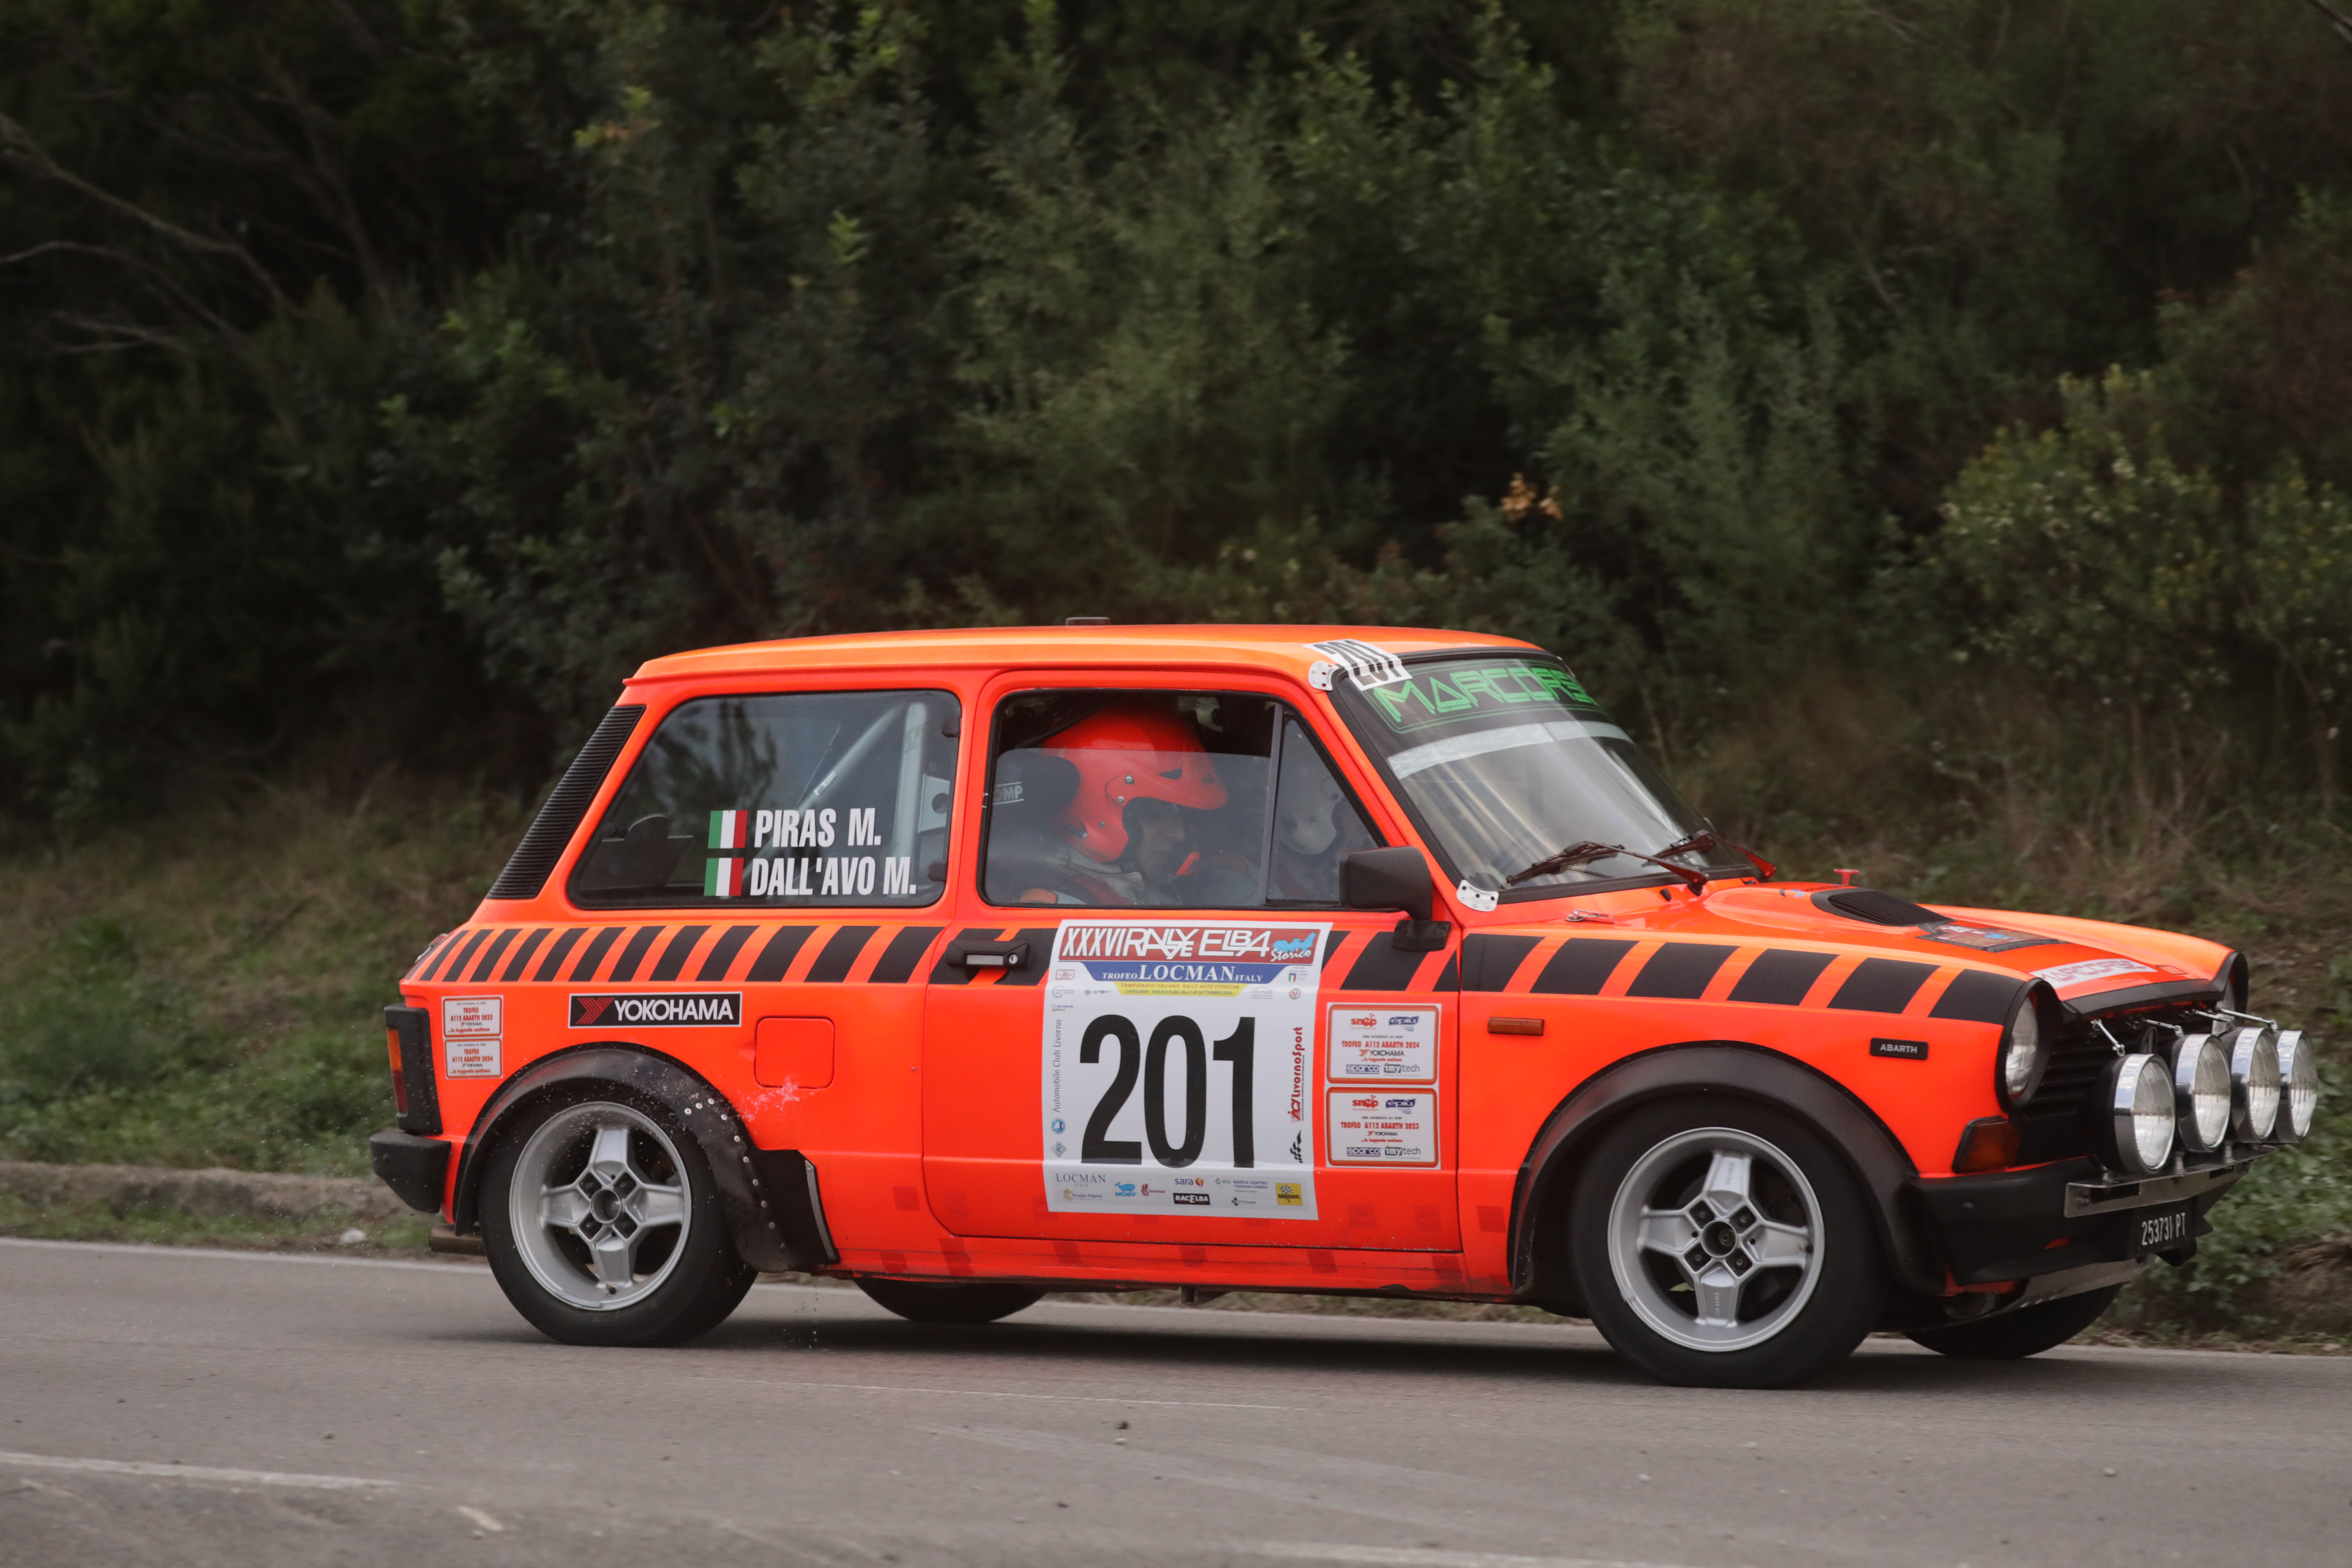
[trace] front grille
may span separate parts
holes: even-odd
[[[2032,1164],[2095,1152],[2101,1119],[2108,1113],[2105,1100],[2108,1070],[2116,1058],[2116,1050],[2092,1025],[2099,1022],[2127,1049],[2168,1057],[2179,1030],[2200,1033],[2211,1026],[2192,1008],[2172,1005],[2073,1021],[2060,1027],[2052,1047],[2052,1057],[2031,1106],[2015,1117],[2020,1131],[2019,1164]]]

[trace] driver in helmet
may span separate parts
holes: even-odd
[[[1228,800],[1213,759],[1189,724],[1161,707],[1140,700],[1116,703],[1061,731],[1045,742],[1042,750],[1070,763],[1076,775],[1076,788],[1057,824],[1064,845],[1046,865],[1052,879],[1068,887],[1034,887],[1023,895],[1024,901],[1143,906],[1209,906],[1255,900],[1254,879],[1223,855],[1203,856],[1192,847],[1184,812],[1221,810]]]

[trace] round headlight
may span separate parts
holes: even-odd
[[[2190,1152],[2206,1152],[2219,1147],[2228,1134],[2233,1107],[2230,1057],[2210,1035],[2186,1035],[2179,1042],[2172,1068],[2173,1097],[2179,1140]]]
[[[1998,1082],[2004,1109],[2016,1110],[2028,1103],[2038,1088],[2049,1058],[2041,1039],[2038,1012],[2031,991],[2018,1004],[2006,1026],[2000,1052]]]
[[[2168,1065],[2153,1055],[2136,1052],[2118,1060],[2111,1077],[2108,1152],[2116,1163],[2128,1173],[2145,1176],[2158,1173],[2170,1158],[2176,1132],[2172,1087]]]
[[[2279,1034],[2276,1044],[2281,1083],[2280,1103],[2272,1136],[2280,1142],[2298,1142],[2309,1133],[2319,1093],[2316,1062],[2302,1031],[2294,1030]]]
[[[2231,1047],[2231,1074],[2232,1084],[2232,1133],[2244,1142],[2261,1142],[2269,1140],[2280,1108],[2280,1061],[2275,1026],[2266,1025],[2239,1028]]]

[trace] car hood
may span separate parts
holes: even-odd
[[[1885,895],[1827,885],[1713,885],[1703,898],[1659,902],[1654,891],[1609,899],[1609,907],[1582,909],[1574,929],[1596,931],[1610,927],[1692,938],[1712,936],[1780,945],[1815,945],[1998,972],[2047,984],[2069,1011],[2080,1014],[2137,1005],[2219,997],[2237,960],[2231,949],[2199,938],[2147,928],[2027,912],[1910,903]],[[1846,912],[1858,906],[1877,918]],[[1548,931],[1569,922],[1547,921]]]

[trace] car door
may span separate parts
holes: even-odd
[[[1456,1251],[1452,1126],[1458,977],[1452,939],[1435,952],[1399,952],[1391,934],[1397,915],[1339,908],[1337,867],[1349,850],[1379,843],[1310,721],[1274,692],[1105,679],[1047,689],[1009,680],[985,699],[993,705],[979,878],[963,889],[927,996],[924,1043],[924,1177],[929,1207],[957,1235]],[[1185,827],[1154,879],[1149,833],[1173,810]],[[1096,842],[1119,811],[1139,826],[1116,845]]]

